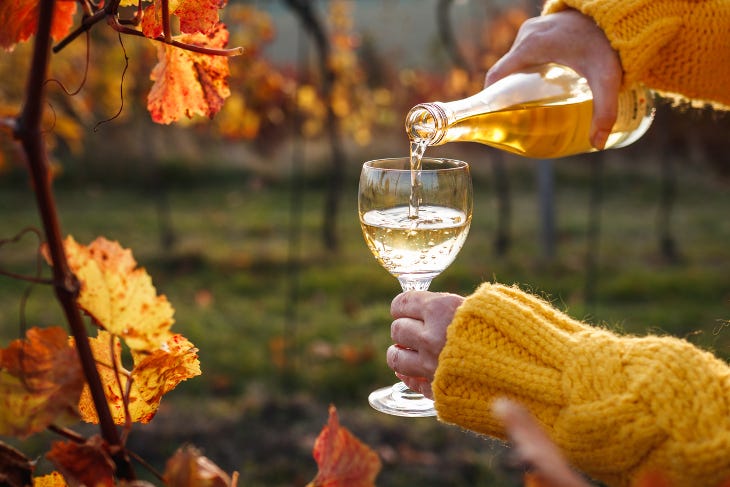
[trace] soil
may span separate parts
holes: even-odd
[[[227,473],[239,472],[239,486],[252,487],[305,486],[316,474],[317,466],[312,456],[314,441],[327,421],[329,406],[304,395],[293,397],[271,397],[262,393],[234,399],[186,398],[164,401],[158,414],[150,424],[134,426],[128,442],[130,449],[162,471],[166,460],[182,445],[192,444]],[[337,407],[340,423],[379,454],[383,465],[376,484],[389,487],[440,486],[519,486],[521,475],[505,466],[509,463],[508,448],[500,442],[482,437],[439,422],[433,418],[408,418],[392,417],[360,405]]]

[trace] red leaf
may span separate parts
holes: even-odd
[[[115,466],[103,440],[98,436],[93,436],[82,444],[71,442],[55,442],[46,456],[59,470],[66,480],[72,481],[71,485],[83,485],[99,487],[114,487],[114,479],[113,475]]]
[[[324,428],[315,442],[313,454],[319,468],[317,475],[306,487],[372,487],[381,467],[380,460],[376,453],[350,433],[347,429],[340,426],[335,406],[330,406],[328,424]]]
[[[26,41],[36,32],[38,20],[38,8],[39,0],[1,0],[0,6],[0,46],[8,51],[12,50],[17,43]],[[55,9],[51,31],[51,35],[54,40],[60,40],[68,34],[73,24],[73,17],[76,11],[76,1],[54,1]]]
[[[192,118],[195,114],[212,118],[221,108],[225,99],[231,95],[228,84],[229,70],[227,57],[198,53],[164,44],[158,47],[158,63],[152,71],[151,78],[155,82],[148,96],[148,108],[154,121],[158,123],[168,124],[184,117]],[[221,23],[207,34],[190,34],[179,36],[176,40],[188,44],[221,49],[227,45],[229,34],[225,25]]]

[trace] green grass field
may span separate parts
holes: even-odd
[[[307,176],[296,214],[290,210],[291,192],[285,179],[270,182],[242,170],[211,174],[199,169],[169,174],[165,188],[115,184],[101,180],[78,185],[73,177],[62,178],[55,187],[63,230],[84,244],[101,235],[132,249],[139,264],[148,269],[159,292],[166,294],[176,310],[175,329],[199,347],[203,376],[182,384],[164,399],[159,415],[150,425],[134,430],[129,442],[156,463],[185,441],[199,444],[223,469],[241,471],[241,486],[305,485],[317,470],[310,453],[313,440],[325,423],[328,403],[338,406],[341,422],[382,454],[385,466],[378,485],[509,485],[509,475],[496,467],[501,450],[496,444],[432,421],[385,418],[365,405],[368,390],[394,381],[383,360],[389,341],[389,302],[398,291],[398,283],[376,264],[362,240],[356,214],[356,170],[350,167],[338,220],[341,244],[337,253],[321,245],[323,177]],[[512,245],[507,255],[499,257],[493,251],[496,205],[489,164],[475,169],[475,211],[471,233],[457,261],[433,283],[432,289],[468,294],[483,280],[518,283],[548,297],[574,317],[627,333],[664,333],[682,336],[727,358],[730,342],[726,321],[730,316],[730,191],[707,168],[680,165],[671,223],[679,258],[671,263],[660,254],[656,226],[659,197],[658,168],[606,162],[603,171],[599,237],[594,270],[587,269],[592,178],[589,162],[555,163],[556,255],[550,260],[541,249],[537,192],[533,167],[523,162],[510,169]],[[29,327],[62,322],[50,289],[35,285],[24,301],[27,284],[6,277],[0,278],[0,334],[5,341],[19,336],[22,320]],[[0,180],[0,238],[9,239],[26,227],[39,227],[31,191],[24,182]],[[18,243],[6,243],[0,250],[0,268],[29,274],[35,270],[37,239],[28,234]],[[170,247],[162,245],[159,206],[163,194],[176,242]],[[298,215],[300,239],[290,242],[292,214]]]

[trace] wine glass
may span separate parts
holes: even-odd
[[[472,187],[469,167],[465,162],[442,158],[422,158],[420,169],[412,169],[409,157],[369,160],[363,166],[359,180],[358,208],[361,227],[368,246],[378,262],[399,280],[403,290],[427,290],[432,280],[452,263],[466,239],[472,218]],[[393,386],[379,389],[370,394],[369,402],[377,410],[394,415],[412,417],[436,415],[432,400],[407,388],[404,383],[400,382]]]

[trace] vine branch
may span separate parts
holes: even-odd
[[[173,39],[167,40],[162,36],[155,38],[151,38],[144,35],[141,31],[122,25],[116,17],[112,16],[107,18],[108,24],[115,30],[120,33],[144,38],[159,42],[190,51],[202,54],[230,57],[240,55],[244,53],[244,47],[237,47],[224,49],[212,48],[191,44],[184,43]]]
[[[57,53],[68,45],[80,35],[90,30],[94,25],[105,18],[108,25],[118,32],[123,34],[142,37],[190,51],[202,54],[231,57],[243,54],[243,47],[238,47],[225,49],[211,48],[176,41],[172,37],[169,20],[169,5],[167,0],[162,0],[163,35],[156,38],[147,37],[141,30],[128,27],[119,18],[118,14],[119,0],[112,0],[105,5],[105,7],[90,14],[85,14],[80,25],[52,48],[53,52]],[[137,11],[131,24],[137,25],[141,16],[141,11]]]
[[[84,322],[76,302],[79,284],[69,267],[64,250],[61,229],[51,185],[51,179],[41,123],[47,73],[51,49],[51,29],[55,0],[40,0],[39,5],[38,25],[34,43],[30,70],[26,86],[24,103],[14,136],[20,141],[26,155],[30,174],[46,240],[51,258],[55,294],[61,306],[74,338],[79,357],[99,419],[102,438],[117,452],[114,456],[118,477],[131,481],[135,476],[130,462],[123,450],[118,431],[113,421],[88,339]]]

